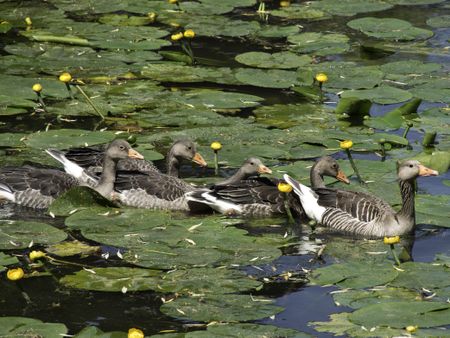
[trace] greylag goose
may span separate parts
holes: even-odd
[[[116,179],[115,190],[120,193],[116,197],[124,205],[142,208],[157,209],[180,210],[189,211],[190,209],[188,202],[185,196],[186,193],[196,190],[197,188],[176,177],[156,172],[141,173],[125,172],[119,172]],[[238,182],[243,179],[263,173],[271,173],[271,170],[262,164],[260,160],[256,158],[250,158],[244,162],[240,169],[232,176],[220,184]]]
[[[209,190],[199,190],[188,193],[186,198],[191,201],[207,204],[212,208],[221,213],[248,216],[269,216],[285,213],[284,194],[279,191],[277,186],[280,180],[264,178],[256,178],[230,182],[227,185],[222,183],[214,186]],[[312,167],[310,173],[311,181],[313,188],[325,187],[323,176],[327,176],[334,177],[343,182],[349,183],[348,179],[340,169],[336,160],[329,156],[325,156],[318,160]],[[293,212],[299,216],[303,216],[303,209],[296,196],[292,194],[287,195],[288,204]]]
[[[190,140],[178,140],[173,143],[167,155],[167,174],[174,176],[178,176],[179,168],[182,160],[187,160],[198,164],[201,166],[206,166],[207,164],[201,155],[197,152],[195,143]],[[82,168],[87,168],[88,173],[94,173],[101,172],[101,170],[105,149],[103,144],[99,146],[96,146],[80,148],[71,148],[65,152],[65,157],[69,160],[75,163]],[[159,172],[158,168],[152,163],[145,160],[128,158],[119,161],[117,169],[123,171],[152,172]]]
[[[80,185],[80,180],[72,175],[56,169],[44,168],[37,168],[29,165],[20,167],[5,167],[0,169],[0,199],[4,199],[17,204],[29,207],[41,209],[46,208],[51,204],[54,199],[72,187]],[[115,178],[117,161],[128,157],[136,159],[143,159],[142,155],[136,151],[124,140],[114,140],[107,148],[105,153],[103,165],[104,169],[101,176],[94,189],[105,197],[109,198],[113,190]],[[69,166],[73,167],[73,163],[65,159]]]
[[[417,176],[434,176],[439,175],[437,171],[427,168],[415,160],[408,160],[400,164],[398,168],[398,177],[402,200],[402,209],[397,212],[386,202],[379,198],[365,193],[335,189],[321,188],[313,190],[303,185],[288,175],[284,175],[284,179],[293,187],[293,191],[298,195],[308,217],[315,220],[319,223],[336,231],[373,238],[408,234],[414,230],[415,222],[415,206],[414,202],[415,192],[415,180]]]

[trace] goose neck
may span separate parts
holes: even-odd
[[[311,185],[313,189],[321,188],[325,188],[325,186],[322,174],[321,175],[320,168],[316,165],[319,163],[315,163],[311,169],[310,174],[310,179]]]
[[[402,216],[414,221],[415,222],[415,180],[411,180],[405,181],[400,180],[399,182],[400,190],[402,198],[402,207],[398,214],[400,216]]]

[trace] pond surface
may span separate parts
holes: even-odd
[[[395,176],[396,161],[413,157],[441,173],[437,177],[418,178],[416,202],[417,225],[414,236],[404,236],[394,248],[403,263],[395,267],[390,247],[379,240],[353,238],[280,217],[271,219],[238,219],[209,214],[196,215],[127,208],[111,208],[99,202],[88,206],[77,198],[78,191],[61,199],[47,211],[38,211],[5,203],[0,204],[0,335],[38,334],[46,338],[69,334],[79,337],[125,337],[129,328],[139,328],[149,337],[305,337],[450,336],[450,196],[450,81],[449,70],[450,4],[443,0],[352,0],[292,1],[285,7],[276,2],[267,2],[264,9],[255,0],[181,1],[178,5],[163,1],[0,1],[0,156],[2,166],[26,163],[55,166],[54,160],[43,155],[43,150],[105,143],[122,136],[164,172],[164,156],[173,140],[186,137],[196,141],[209,166],[203,169],[187,163],[181,167],[181,177],[196,184],[210,184],[233,174],[246,157],[257,156],[280,177],[286,172],[305,182],[314,159],[327,155],[334,156],[352,182],[348,186],[329,178],[326,182],[335,187],[362,191],[381,196],[397,208],[401,203]],[[353,139],[352,155],[368,186],[361,186],[339,141]],[[214,172],[212,141],[221,141],[219,177]],[[6,277],[6,271],[21,266],[27,277],[14,282]],[[70,94],[57,76],[68,71],[73,77]],[[28,258],[32,249],[46,252],[46,257],[33,262]],[[192,29],[196,37],[174,40],[173,35]],[[44,107],[31,87],[40,82]],[[323,72],[329,79],[320,86],[314,77]],[[437,137],[426,145],[421,141],[434,132]],[[89,103],[76,85],[91,97]]]

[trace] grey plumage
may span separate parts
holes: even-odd
[[[372,238],[407,234],[414,230],[415,220],[414,195],[415,197],[414,183],[417,176],[431,176],[438,175],[438,172],[425,167],[415,160],[411,160],[401,163],[398,169],[398,175],[403,207],[397,212],[386,202],[379,198],[365,193],[325,188],[321,188],[313,190],[314,197],[308,196],[308,188],[286,175],[286,179],[294,188],[306,210],[309,217],[332,229],[340,232]]]

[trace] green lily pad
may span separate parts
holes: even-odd
[[[363,0],[346,0],[342,1],[338,0],[327,0],[323,1],[317,1],[312,3],[311,8],[318,9],[324,11],[333,15],[346,16],[352,16],[359,13],[373,12],[382,11],[393,7],[393,5],[387,2],[378,0],[371,0],[367,1]]]
[[[2,252],[0,252],[0,272],[4,271],[6,266],[19,263],[19,261],[17,258],[17,257],[7,255]]]
[[[68,334],[68,329],[64,324],[58,323],[46,323],[39,320],[30,318],[22,317],[0,317],[0,335],[7,337],[24,337],[28,336],[33,337],[56,337]]]
[[[348,43],[349,39],[346,35],[342,34],[327,34],[321,33],[309,32],[307,33],[302,33],[297,35],[293,35],[288,37],[288,41],[292,44],[291,49],[292,50],[299,53],[311,53],[322,56],[327,55],[338,54],[343,53],[349,50],[350,46]]]
[[[67,275],[60,279],[60,283],[67,287],[89,290],[109,292],[122,292],[124,287],[128,291],[135,291],[154,290],[157,288],[156,283],[161,272],[157,270],[142,269],[138,268],[118,267],[109,267],[107,268],[96,268],[84,270],[81,270],[72,275]]]
[[[450,268],[443,265],[437,265],[428,263],[412,262],[407,262],[401,265],[401,271],[399,271],[398,275],[390,284],[390,285],[404,288],[420,290],[422,288],[429,289],[442,288],[450,286]]]
[[[427,62],[423,62],[416,60],[402,60],[404,61],[399,61],[387,63],[380,66],[380,69],[384,72],[388,74],[397,74],[406,75],[417,76],[417,74],[426,74],[433,73],[438,71],[442,68],[442,64]]]
[[[28,247],[30,243],[39,244],[53,244],[65,240],[68,235],[63,231],[44,223],[21,221],[4,220],[0,222],[0,249],[6,250],[11,249],[23,249]]]
[[[74,338],[125,338],[127,337],[127,333],[123,332],[104,332],[102,331],[98,328],[94,326],[88,326],[83,329],[74,336]]]
[[[446,78],[438,79],[440,78],[435,78],[421,85],[416,86],[409,91],[415,96],[431,102],[441,102],[450,103],[450,78]]]
[[[426,22],[428,25],[434,28],[446,28],[450,27],[450,15],[443,15],[441,16],[436,16],[429,19]]]
[[[403,102],[409,100],[414,96],[410,92],[400,89],[394,87],[388,86],[383,85],[372,89],[354,90],[345,91],[340,95],[345,98],[348,97],[355,97],[361,99],[368,99],[376,103],[383,104],[391,104]]]
[[[76,240],[72,240],[54,244],[46,248],[47,252],[57,256],[64,257],[74,256],[76,255],[87,256],[95,254],[101,252],[101,247],[97,246],[90,245]]]
[[[257,36],[265,38],[279,38],[286,37],[292,35],[298,34],[301,30],[302,29],[298,26],[296,25],[290,26],[265,25],[257,32]],[[273,11],[271,14],[273,15]]]
[[[272,69],[268,70],[252,69],[238,69],[235,73],[235,78],[242,83],[258,87],[271,88],[289,88],[299,83],[297,73],[292,71]]]
[[[450,306],[448,303],[436,302],[425,302],[403,301],[401,302],[392,302],[370,305],[357,310],[349,315],[349,320],[358,325],[364,325],[365,327],[388,326],[394,328],[404,328],[412,323],[425,328],[450,324]]]
[[[192,298],[180,297],[173,301],[162,305],[161,311],[167,315],[178,318],[204,322],[219,321],[244,321],[260,319],[274,315],[282,311],[284,309],[274,305],[272,300],[262,297],[246,295],[234,295],[230,294],[224,295],[220,295]]]
[[[384,129],[384,130],[391,129],[397,129],[401,127],[404,123],[405,117],[411,114],[417,113],[417,110],[422,101],[421,99],[412,99],[411,101],[406,103],[400,107],[388,112],[383,116],[372,117],[364,121],[364,124],[373,128]]]
[[[357,262],[348,262],[341,264],[335,264],[314,270],[311,277],[311,282],[315,284],[324,285],[334,284],[342,288],[362,288],[385,284],[395,279],[398,273],[395,269],[392,268],[392,265],[383,263],[379,264],[374,263],[370,264]]]
[[[300,4],[292,3],[290,6],[281,8],[280,9],[276,9],[270,12],[271,15],[278,17],[285,18],[289,20],[297,20],[301,19],[306,20],[316,20],[325,19],[329,16],[325,12],[318,9],[314,9],[309,6],[303,5],[305,4]]]
[[[419,5],[424,5],[441,3],[445,1],[446,0],[390,0],[391,3],[398,5],[414,5],[412,6]]]
[[[416,159],[426,166],[438,171],[440,173],[446,173],[450,166],[450,151],[440,151],[436,150],[431,152],[425,151],[421,153],[414,157]]]
[[[420,194],[416,196],[416,212],[417,222],[421,224],[432,224],[437,225],[443,227],[450,227],[450,224],[448,220],[450,215],[448,210],[448,206],[450,202],[450,198],[449,195],[424,195]]]
[[[203,90],[195,90],[183,93],[182,97],[177,99],[186,105],[190,105],[196,107],[206,107],[210,109],[221,109],[244,108],[258,106],[260,101],[263,101],[263,98],[253,95],[239,93],[210,90],[205,89]]]
[[[425,29],[415,27],[406,21],[394,18],[382,18],[366,17],[353,20],[347,23],[349,27],[360,31],[369,36],[383,39],[399,41],[406,41],[429,38],[433,36],[433,32]]]
[[[289,69],[293,68],[297,68],[305,65],[311,63],[312,59],[311,57],[307,55],[299,56],[291,52],[281,52],[272,54],[268,53],[260,52],[248,52],[241,54],[237,55],[235,59],[240,63],[253,67],[262,68]]]

